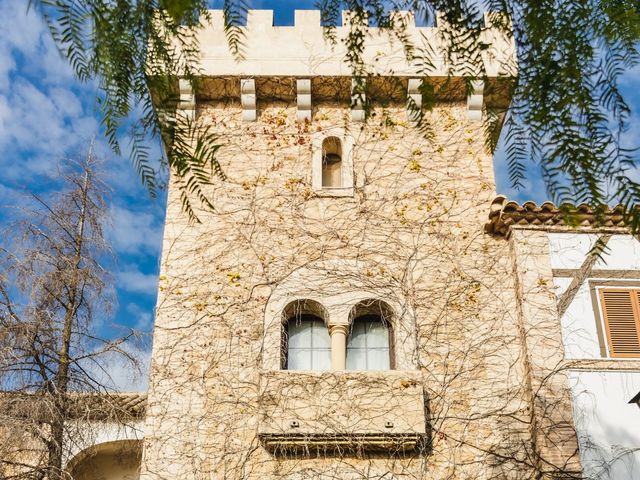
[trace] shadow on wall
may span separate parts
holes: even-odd
[[[640,410],[636,404],[628,404],[629,399],[640,389],[640,372],[610,372],[572,372],[570,376],[574,401],[574,415],[585,479],[594,480],[636,480],[640,469],[640,429],[636,428],[640,420]]]
[[[109,442],[99,444],[82,451],[69,462],[67,469],[72,476],[74,480],[138,480],[140,476],[140,469],[142,449],[142,442],[138,440],[123,440],[119,441]]]

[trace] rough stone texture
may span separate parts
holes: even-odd
[[[419,381],[419,374],[408,375],[404,372],[393,371],[306,373],[294,371],[262,371],[261,376],[259,434],[318,434],[329,435],[404,434],[425,434],[427,430],[425,419],[423,390]],[[379,399],[380,393],[387,400],[383,409]],[[292,420],[298,423],[291,427]]]
[[[428,117],[435,136],[429,142],[407,121],[404,105],[375,106],[366,125],[351,123],[348,104],[316,103],[312,122],[296,122],[296,104],[260,102],[257,123],[242,123],[240,104],[220,103],[199,104],[198,120],[220,131],[219,156],[228,179],[210,187],[216,211],[198,213],[202,224],[188,225],[175,183],[169,193],[146,429],[142,478],[221,479],[278,478],[400,478],[445,479],[534,478],[539,465],[536,442],[530,434],[531,388],[524,374],[530,372],[514,284],[514,261],[507,241],[482,233],[488,207],[495,194],[491,156],[484,150],[482,125],[468,121],[465,103],[439,104]],[[311,298],[338,312],[327,323],[340,323],[363,296],[386,301],[392,307],[395,338],[406,339],[395,347],[398,376],[414,379],[423,393],[428,440],[415,451],[351,452],[283,456],[273,455],[260,444],[260,426],[283,419],[265,417],[264,381],[276,375],[281,345],[277,324],[288,301]],[[311,184],[312,134],[339,127],[353,135],[354,197],[325,197],[315,194]],[[350,387],[342,372],[318,375],[287,372],[275,403],[297,402],[329,409],[333,397],[344,403]],[[390,389],[385,382],[371,381],[363,409],[405,415],[402,389]],[[321,381],[347,391],[323,395]],[[352,418],[344,418],[345,433]],[[352,374],[364,381],[367,374]],[[350,411],[341,403],[336,410]],[[292,391],[297,399],[285,398]]]
[[[526,341],[523,353],[527,382],[527,389],[531,399],[531,414],[530,430],[535,443],[534,454],[540,457],[540,469],[551,471],[556,468],[580,474],[577,440],[573,424],[571,397],[567,385],[567,374],[562,368],[564,351],[549,254],[548,232],[512,229],[510,241],[514,263],[514,274],[518,300],[519,326]]]

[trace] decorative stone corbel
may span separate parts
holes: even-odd
[[[422,79],[408,79],[407,104],[407,118],[411,121],[415,122],[419,120],[420,115],[420,111],[422,107],[422,96],[420,89],[422,83]]]
[[[468,111],[468,118],[472,121],[482,121],[482,116],[484,85],[484,81],[480,80],[476,80],[472,82],[472,93],[468,97],[467,103]]]
[[[311,121],[312,113],[311,86],[311,79],[297,79],[296,83],[297,85],[297,114],[296,116],[298,121],[302,121],[306,120]]]
[[[242,114],[242,120],[250,122],[256,121],[257,117],[256,104],[256,96],[255,79],[241,79],[240,82]]]
[[[351,116],[353,122],[364,122],[366,113],[364,107],[366,99],[364,89],[364,84],[365,80],[362,80],[362,91],[358,91],[358,83],[356,79],[352,79],[351,96]]]
[[[184,115],[187,119],[191,120],[195,119],[196,103],[195,95],[191,83],[185,79],[179,79],[179,102],[177,107],[178,113]]]

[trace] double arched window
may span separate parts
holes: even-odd
[[[301,300],[289,304],[284,313],[282,363],[283,369],[294,370],[385,370],[393,368],[392,332],[391,327],[391,310],[384,302],[373,300],[361,302],[354,307],[349,315],[350,321],[341,323],[329,323],[325,309],[317,302],[309,300]]]

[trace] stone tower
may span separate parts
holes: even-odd
[[[566,398],[558,392],[544,401],[559,414],[538,416],[537,395],[545,391],[532,376],[512,244],[484,233],[483,226],[495,193],[492,158],[484,146],[483,111],[508,105],[507,89],[502,87],[514,54],[512,44],[492,29],[486,31],[485,82],[473,82],[473,94],[468,96],[462,69],[434,53],[429,80],[435,89],[435,107],[424,110],[426,130],[415,128],[407,98],[420,109],[425,71],[419,62],[408,62],[401,46],[373,27],[363,56],[374,74],[362,89],[346,63],[343,42],[351,18],[346,12],[334,47],[325,38],[318,11],[297,11],[293,27],[272,27],[272,11],[248,11],[243,61],[235,61],[226,47],[221,12],[213,12],[213,23],[201,33],[203,84],[196,94],[182,82],[180,110],[220,133],[218,157],[227,177],[210,188],[214,211],[199,211],[200,224],[189,224],[175,183],[169,190],[141,479],[450,479],[533,478],[538,471],[575,471],[575,440],[566,427]],[[407,14],[407,34],[416,46],[430,45],[438,53],[439,27],[415,27]],[[538,431],[554,431],[556,441]]]

